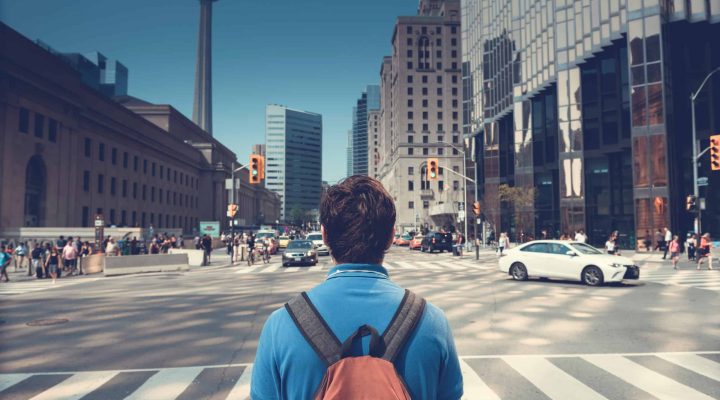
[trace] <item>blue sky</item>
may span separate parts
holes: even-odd
[[[382,56],[390,54],[392,30],[396,16],[416,14],[418,0],[219,0],[213,8],[213,134],[245,160],[253,143],[264,143],[264,112],[266,103],[275,103],[322,114],[324,126],[323,179],[333,181],[345,176],[347,131],[351,128],[353,105],[367,84],[378,84]],[[191,118],[199,12],[199,0],[0,0],[0,19],[30,39],[40,39],[62,52],[87,52],[97,50],[109,57],[118,59],[129,68],[129,94],[156,103],[169,103]]]

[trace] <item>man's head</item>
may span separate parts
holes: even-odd
[[[382,262],[385,253],[392,243],[396,218],[396,212],[393,200],[379,181],[366,176],[355,175],[350,177],[331,187],[323,194],[320,205],[320,220],[323,230],[324,238],[335,261],[339,263],[365,263],[378,264]]]

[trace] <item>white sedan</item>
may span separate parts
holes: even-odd
[[[626,279],[639,279],[639,267],[629,258],[607,254],[585,243],[550,240],[529,242],[507,251],[499,260],[499,270],[510,275],[516,280],[526,280],[530,277],[551,278],[580,281],[591,286],[598,286],[606,282],[620,282]]]

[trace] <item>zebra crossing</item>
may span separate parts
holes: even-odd
[[[0,296],[13,295],[17,295],[52,289],[76,285],[81,283],[85,283],[97,280],[102,278],[94,277],[93,278],[85,277],[83,278],[64,279],[62,278],[57,280],[54,285],[50,279],[43,279],[33,280],[4,282],[0,283]]]
[[[666,285],[674,286],[689,287],[720,292],[720,270],[706,270],[686,269],[674,270],[670,267],[641,273],[641,280]]]
[[[520,355],[486,355],[461,357],[460,361],[464,384],[464,399],[493,400],[508,400],[534,398],[600,400],[606,399],[651,398],[674,400],[708,400],[720,397],[720,351],[698,352],[616,354]],[[182,367],[178,368],[75,372],[17,373],[0,374],[0,398],[41,400],[50,399],[138,399],[171,400],[208,398],[217,399],[249,399],[252,364],[230,364],[225,365]]]
[[[398,271],[418,271],[449,272],[457,272],[492,271],[497,270],[497,265],[475,261],[470,259],[450,260],[426,261],[386,261],[382,264],[389,272]],[[254,274],[287,273],[326,271],[330,269],[334,266],[328,263],[324,263],[313,266],[292,266],[284,267],[278,262],[267,264],[256,264],[252,266],[247,266],[243,265],[236,267],[235,274]]]

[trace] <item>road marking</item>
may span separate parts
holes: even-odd
[[[299,272],[301,269],[301,267],[285,267],[285,271],[288,272]]]
[[[308,267],[308,271],[319,271],[323,269],[325,267],[321,265],[315,265],[317,266],[313,266],[309,268]]]
[[[670,362],[717,381],[720,381],[720,364],[704,357],[693,354],[659,354],[657,357]]]
[[[271,266],[262,270],[259,271],[259,273],[270,273],[278,271],[278,270],[283,267],[280,265],[274,265],[276,266]]]
[[[15,295],[35,292],[45,290],[69,286],[76,285],[85,282],[91,282],[105,278],[99,277],[94,278],[85,278],[68,280],[58,279],[54,285],[51,280],[46,279],[27,281],[20,281],[16,282],[14,281],[3,283],[0,287],[0,295]]]
[[[32,375],[30,374],[0,374],[0,392],[26,379]]]
[[[241,375],[231,391],[227,396],[226,400],[242,400],[249,399],[250,395],[250,387],[252,374],[252,370],[253,366],[251,365],[244,369]]]
[[[170,370],[162,370],[152,376],[139,388],[129,396],[124,400],[144,400],[148,399],[159,400],[171,400],[175,399],[189,386],[202,370],[202,367],[187,367],[185,368],[177,368]]]
[[[561,400],[581,399],[586,400],[606,400],[608,399],[593,390],[545,359],[534,357],[511,357],[513,358],[502,358],[507,363],[546,395],[552,399]]]
[[[464,392],[463,399],[484,400],[500,400],[496,393],[490,389],[487,385],[477,374],[470,365],[465,362],[464,360],[460,359],[460,365],[463,378],[463,388]]]
[[[712,398],[696,390],[664,376],[652,370],[621,356],[604,355],[584,356],[583,358],[587,361],[619,378],[624,381],[645,391],[661,400],[712,400]]]
[[[88,372],[76,374],[34,397],[30,400],[78,400],[100,387],[114,377],[117,373],[100,371],[98,372]]]

